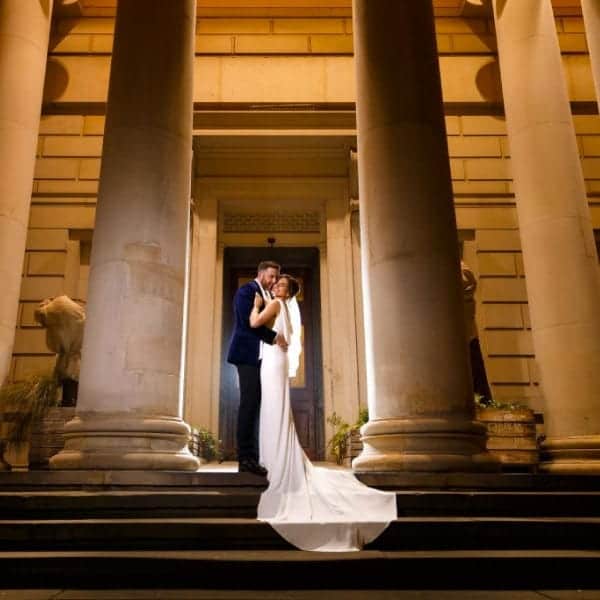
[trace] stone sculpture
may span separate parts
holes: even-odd
[[[83,307],[65,294],[54,298],[43,300],[34,313],[34,319],[46,329],[46,343],[49,349],[57,354],[55,369],[55,375],[60,382],[67,380],[78,381],[80,368],[82,343],[85,320],[85,311]]]

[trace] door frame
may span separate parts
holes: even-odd
[[[315,397],[313,408],[314,447],[317,460],[323,460],[325,453],[324,408],[322,378],[323,364],[322,360],[320,266],[319,247],[278,247],[274,248],[256,247],[228,247],[224,249],[223,264],[223,276],[221,354],[221,364],[219,400],[219,437],[223,439],[224,427],[229,418],[230,402],[224,402],[225,398],[238,399],[237,377],[235,367],[225,362],[233,324],[231,300],[235,292],[230,274],[232,270],[247,269],[251,272],[255,272],[256,267],[261,260],[273,260],[281,264],[284,271],[288,268],[310,268],[313,272],[312,289],[311,298],[305,298],[303,302],[310,302],[311,306],[314,361],[313,376],[313,385]]]
[[[350,224],[350,208],[347,177],[206,177],[194,178],[194,204],[192,230],[192,247],[184,409],[184,418],[191,425],[206,427],[216,434],[219,430],[219,406],[222,349],[223,265],[225,249],[229,247],[261,247],[268,251],[267,238],[271,235],[277,238],[277,247],[318,247],[320,264],[322,371],[323,421],[326,440],[333,432],[324,420],[334,412],[350,424],[357,419],[360,406],[366,404],[360,365],[364,363],[360,331],[362,324],[357,294],[360,294],[360,276],[353,268],[353,247],[355,243]],[[276,231],[262,233],[229,231],[225,226],[225,214],[278,213],[289,208],[293,210],[319,211],[321,218],[320,230],[316,232]]]

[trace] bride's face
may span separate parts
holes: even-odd
[[[284,299],[289,297],[289,283],[287,278],[281,278],[275,283],[273,287],[273,291],[275,295],[275,297],[280,298],[284,298]]]

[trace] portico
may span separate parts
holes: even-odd
[[[258,46],[242,58],[214,50],[194,56],[193,41],[207,26],[227,27],[226,11],[199,2],[197,24],[191,6],[171,8],[172,29],[150,16],[144,20],[123,0],[114,35],[109,90],[96,82],[108,79],[110,57],[106,50],[89,60],[97,87],[89,85],[79,53],[67,51],[53,58],[45,105],[78,111],[107,100],[106,127],[99,114],[82,117],[103,143],[97,210],[91,228],[87,213],[96,158],[84,157],[68,195],[51,176],[37,183],[30,228],[43,231],[47,198],[58,197],[71,213],[67,235],[72,243],[79,230],[95,228],[88,300],[89,316],[77,419],[68,426],[68,446],[52,463],[59,469],[196,469],[196,463],[184,448],[188,422],[219,431],[224,310],[223,257],[227,247],[268,247],[269,227],[278,247],[317,248],[320,256],[321,421],[334,412],[352,423],[360,406],[368,403],[372,419],[364,431],[366,450],[355,464],[356,472],[463,472],[489,469],[482,427],[474,422],[458,281],[458,230],[471,235],[482,278],[479,315],[489,330],[487,360],[498,397],[518,392],[546,414],[552,438],[547,469],[554,470],[561,456],[577,451],[576,464],[562,461],[561,471],[595,472],[596,399],[593,366],[599,355],[596,341],[597,260],[593,243],[596,208],[586,214],[586,185],[579,169],[566,88],[558,85],[562,100],[553,119],[564,125],[569,145],[550,138],[551,164],[566,165],[549,187],[575,191],[556,194],[557,215],[570,217],[565,198],[577,196],[576,244],[565,240],[551,249],[552,232],[543,206],[532,216],[527,204],[540,176],[527,159],[546,136],[510,100],[523,97],[523,77],[512,57],[510,3],[497,3],[495,36],[482,24],[493,15],[462,2],[420,6],[389,1],[379,14],[357,1],[352,15],[349,1],[326,9],[305,3],[268,27],[323,28],[309,36],[310,53],[331,40],[353,44],[355,59],[343,50],[304,56]],[[461,55],[451,27],[462,27],[463,9],[481,44],[496,45],[504,89],[508,139],[487,139],[504,131],[498,71],[493,54]],[[549,345],[542,314],[552,313],[569,320],[573,287],[588,312],[574,328],[579,334],[567,348],[560,335]],[[247,38],[236,29],[265,26],[260,19],[278,12],[266,2],[262,12],[247,5],[233,25],[234,53],[250,42],[271,43],[269,29]],[[190,195],[194,200],[191,213],[185,392],[180,395],[187,217]],[[252,218],[271,214],[269,225],[227,230],[226,219]],[[587,74],[569,94],[581,114],[590,98]],[[557,37],[545,73],[554,83],[563,81]],[[537,80],[528,81],[532,102],[551,93]],[[380,35],[392,13],[406,33]],[[313,214],[316,227],[288,225],[299,214]],[[351,151],[358,149],[359,188],[354,190]],[[545,32],[553,28],[552,3],[544,1]],[[553,281],[552,293],[538,287],[533,272]],[[579,73],[574,55],[566,54],[567,73]],[[587,348],[567,370],[572,347]],[[18,333],[17,364],[28,354]],[[519,134],[526,129],[534,136],[519,150]],[[287,33],[285,43],[300,43],[299,33]],[[538,17],[529,13],[513,18],[522,24]],[[213,32],[203,42],[227,43]],[[553,270],[573,272],[571,284]],[[529,215],[541,234],[529,234]],[[95,10],[93,2],[81,2],[82,10]],[[42,155],[38,175],[50,165]],[[160,59],[152,53],[161,38]],[[22,270],[8,266],[14,279]],[[532,60],[542,51],[531,46]],[[67,73],[59,85],[56,72]]]

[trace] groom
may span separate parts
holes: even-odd
[[[257,277],[239,288],[234,297],[234,312],[235,324],[227,358],[228,362],[235,365],[238,371],[240,395],[237,430],[237,437],[239,472],[249,472],[264,476],[268,475],[266,469],[259,464],[259,452],[258,435],[261,397],[260,372],[261,350],[262,343],[277,344],[286,350],[287,344],[283,336],[265,326],[250,328],[249,317],[254,304],[255,294],[262,296],[266,304],[271,298],[270,291],[279,276],[280,266],[273,261],[263,261],[258,266]]]

